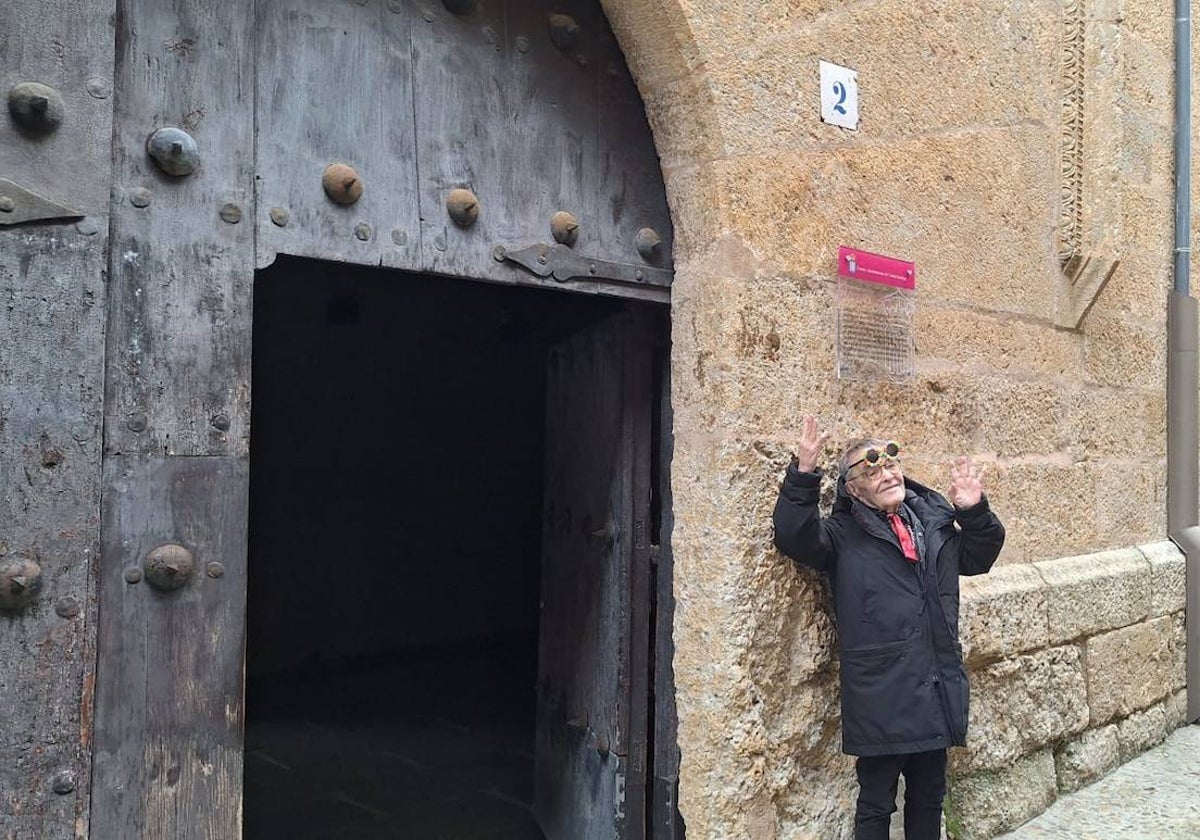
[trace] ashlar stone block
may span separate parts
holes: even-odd
[[[1077,738],[1068,742],[1055,752],[1055,762],[1059,791],[1063,793],[1073,792],[1089,784],[1105,775],[1120,763],[1120,748],[1117,725],[1108,725],[1084,732]]]
[[[998,769],[1043,746],[1082,732],[1089,724],[1088,700],[1080,651],[1076,646],[1064,646],[1003,660],[973,673],[968,743],[965,749],[952,751],[951,767],[958,776],[980,770]]]
[[[1150,615],[1158,616],[1176,612],[1184,609],[1186,601],[1185,589],[1186,575],[1185,557],[1176,545],[1170,541],[1162,541],[1140,546],[1139,549],[1149,562],[1151,570],[1150,586],[1151,594]]]
[[[1051,749],[1047,748],[1021,759],[1003,770],[985,772],[951,780],[946,805],[948,831],[958,840],[988,840],[1042,812],[1053,803],[1057,795],[1057,781],[1054,757]]]
[[[1039,572],[1030,565],[1008,565],[993,569],[989,574],[962,578],[960,584],[960,638],[968,668],[1007,656],[1044,647],[1049,643],[1049,633],[1046,586]]]
[[[1124,763],[1165,740],[1168,733],[1165,705],[1160,703],[1142,711],[1134,713],[1117,724],[1117,732],[1120,751],[1120,761]]]
[[[1086,641],[1086,669],[1092,725],[1101,724],[1149,706],[1165,697],[1174,690],[1178,657],[1173,640],[1176,619],[1172,616],[1164,616],[1152,620],[1098,635]]]
[[[1166,722],[1168,733],[1187,724],[1187,691],[1186,689],[1173,693],[1165,702]]]
[[[1150,564],[1136,547],[1034,563],[1047,585],[1050,644],[1059,643],[1139,622],[1148,615],[1150,607]]]

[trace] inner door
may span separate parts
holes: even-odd
[[[582,331],[551,349],[548,359],[542,570],[535,764],[534,809],[549,840],[583,840],[645,837],[645,802],[649,668],[651,436],[652,432],[651,359],[644,321],[633,311],[625,311]]]

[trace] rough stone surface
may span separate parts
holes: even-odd
[[[1186,570],[1185,557],[1176,545],[1168,540],[1140,546],[1140,550],[1149,562],[1151,569],[1151,615],[1158,616],[1176,612],[1184,609],[1186,598],[1185,588],[1186,580]]]
[[[1051,643],[1066,641],[1138,622],[1148,615],[1150,602],[1150,566],[1140,551],[1131,548],[1036,563],[1049,591],[1049,630]]]
[[[968,668],[1002,657],[1046,646],[1049,640],[1047,603],[1048,593],[1042,578],[1035,568],[1027,565],[1011,565],[995,569],[987,575],[963,578],[960,583],[960,638]]]
[[[1164,616],[1153,620],[1095,636],[1086,641],[1086,667],[1091,723],[1096,725],[1147,707],[1171,693],[1175,688],[1178,657],[1174,644],[1175,620],[1172,616]]]
[[[1171,269],[1171,14],[1144,0],[1086,6],[1081,128],[1081,249],[1122,262],[1076,331],[1054,326],[1068,290],[1057,256],[1063,188],[1063,38],[1071,5],[1045,0],[955,6],[919,1],[766,0],[754,3],[602,0],[643,97],[664,169],[676,237],[672,321],[677,692],[683,749],[680,800],[690,835],[709,838],[849,838],[854,787],[851,762],[838,752],[836,650],[825,582],[779,558],[771,548],[768,515],[802,416],[816,414],[838,444],[863,432],[895,436],[905,444],[905,470],[935,487],[947,486],[946,460],[962,451],[988,462],[987,492],[1010,534],[993,579],[964,582],[961,632],[974,672],[1067,643],[1086,644],[1089,690],[1116,709],[1142,701],[1133,687],[1148,665],[1103,636],[1156,615],[1173,616],[1174,570],[1127,548],[1162,540],[1165,533],[1165,309]],[[916,374],[906,383],[846,382],[835,378],[835,253],[839,243],[917,261]],[[819,122],[815,100],[818,57],[858,71],[863,121],[855,133]],[[1064,663],[996,680],[995,691],[1018,693],[1065,679]],[[1003,750],[1024,750],[1016,722],[1029,710],[995,706]],[[1125,548],[1116,560],[1087,556],[1062,569],[1022,564]],[[927,78],[942,80],[939,107],[930,107]],[[915,76],[893,60],[901,52],[924,69]],[[1047,715],[1054,704],[1039,697],[1032,707]],[[1050,751],[1038,747],[1052,781]]]
[[[1120,762],[1120,745],[1117,725],[1108,725],[1084,732],[1077,738],[1067,743],[1055,751],[1055,762],[1059,791],[1066,793],[1073,792],[1107,774]]]
[[[1186,689],[1173,693],[1165,702],[1164,707],[1168,732],[1190,723],[1187,719],[1187,694]]]
[[[1087,694],[1079,647],[1064,646],[1006,659],[971,674],[971,705],[967,747],[951,751],[951,768],[957,775],[965,775],[981,769],[999,769],[1042,746],[1071,736],[1086,729],[1089,720]]]
[[[1014,827],[1045,810],[1057,797],[1057,787],[1054,757],[1051,749],[1044,749],[1023,758],[1003,770],[986,772],[951,780],[946,804],[948,833],[957,840],[988,840],[1001,832]]]
[[[1166,737],[1169,731],[1167,727],[1165,705],[1160,703],[1135,713],[1117,723],[1121,762],[1126,762],[1150,748],[1162,742]]]

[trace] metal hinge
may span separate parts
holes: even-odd
[[[0,178],[0,225],[10,225],[33,221],[60,220],[81,218],[84,214],[40,196],[8,179]]]
[[[515,250],[510,250],[502,245],[494,246],[492,253],[497,262],[509,261],[520,265],[537,276],[544,277],[551,276],[559,282],[582,280],[603,281],[638,286],[670,288],[673,278],[673,272],[667,269],[594,259],[579,255],[566,245],[558,244],[551,245],[539,243]]]

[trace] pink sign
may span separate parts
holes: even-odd
[[[884,284],[903,289],[915,290],[915,263],[889,257],[840,245],[838,256],[838,275],[862,281]]]

